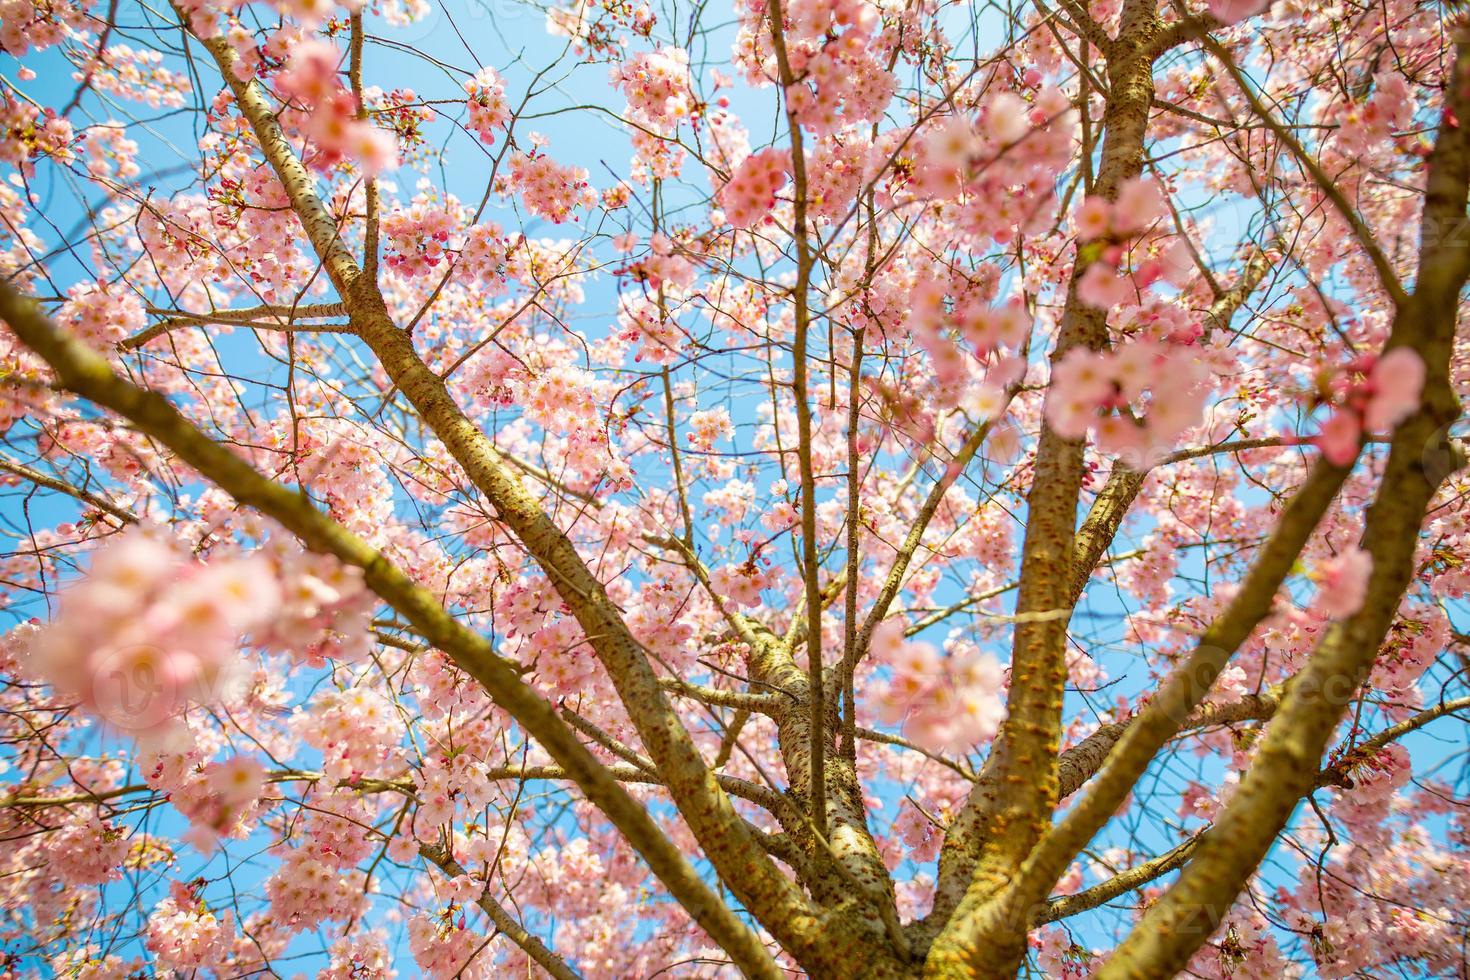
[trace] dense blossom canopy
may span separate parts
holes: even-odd
[[[1470,522],[1456,392],[1470,388],[1470,345],[1456,333],[1470,261],[1470,27],[1455,7],[1422,0],[746,0],[689,7],[674,0],[171,0],[0,0],[0,503],[5,621],[0,650],[0,945],[4,976],[639,977],[1108,977],[1463,976],[1470,965],[1470,796],[1465,773],[1470,677]]]

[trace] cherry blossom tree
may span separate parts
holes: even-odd
[[[1470,522],[1456,392],[1470,386],[1470,344],[1456,333],[1470,261],[1470,23],[1456,6],[1398,0],[1049,0],[981,5],[922,0],[581,0],[574,3],[281,0],[0,0],[0,481],[4,486],[0,903],[6,976],[877,977],[1462,976],[1470,966],[1470,801],[1465,768],[1470,697]]]

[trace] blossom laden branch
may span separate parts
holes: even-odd
[[[428,593],[379,553],[314,508],[304,496],[263,477],[233,453],[205,437],[159,395],[141,390],[116,376],[104,360],[77,341],[64,335],[7,283],[0,283],[0,316],[15,335],[46,360],[66,388],[127,418],[243,503],[261,510],[295,533],[307,545],[363,569],[368,585],[438,647],[446,651],[559,760],[592,800],[608,815],[666,884],[747,972],[764,976],[779,976],[764,947],[712,892],[644,810],[570,732],[551,707],[521,679],[518,671],[498,657],[483,638],[465,628]]]

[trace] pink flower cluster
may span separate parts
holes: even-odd
[[[217,0],[180,0],[178,7],[188,18],[190,31],[203,40],[220,36],[219,22],[224,4]]]
[[[1018,357],[991,357],[1003,346],[1019,348],[1028,338],[1033,320],[1020,296],[998,306],[990,304],[994,287],[976,287],[959,274],[949,281],[920,275],[908,295],[908,325],[916,341],[929,355],[932,370],[949,403],[959,395],[959,385],[970,377],[969,360],[949,335],[957,329],[973,346],[973,354],[989,363],[984,385],[976,386],[973,395],[991,409],[981,413],[992,418],[1004,405],[1004,389],[1024,373],[1025,361]]]
[[[934,824],[932,815],[916,806],[911,800],[905,799],[890,829],[892,837],[903,841],[908,849],[907,858],[913,862],[924,863],[935,860],[943,843],[943,837]],[[904,855],[895,849],[892,856],[887,862],[893,868]]]
[[[54,621],[38,634],[30,649],[35,673],[119,727],[148,732],[166,725],[192,701],[211,700],[238,661],[236,653],[242,635],[268,626],[282,605],[282,591],[270,563],[261,556],[220,559],[203,566],[145,531],[135,528],[121,533],[95,555],[88,575],[63,592]]]
[[[853,134],[842,140],[834,136],[819,143],[809,157],[808,172],[809,213],[817,217],[835,220],[845,216],[862,185],[871,145],[860,134]]]
[[[838,41],[830,43],[808,57],[799,49],[792,52],[793,67],[804,62],[802,81],[788,90],[788,98],[799,122],[820,136],[830,135],[846,124],[874,122],[881,119],[896,90],[896,80],[868,50],[866,35],[848,31]]]
[[[68,162],[73,156],[72,146],[74,137],[72,124],[49,109],[43,111],[30,102],[12,96],[8,89],[0,91],[0,132],[6,135],[0,142],[0,161],[11,164],[28,176],[34,173],[34,160],[43,157],[50,157],[62,163]]]
[[[190,821],[191,826],[187,838],[199,851],[208,853],[223,837],[244,837],[250,829],[251,818],[256,814],[265,781],[265,768],[253,757],[237,755],[223,761],[179,767],[175,753],[169,763],[162,762],[147,774],[149,784],[167,791],[174,807]]]
[[[994,658],[973,649],[942,657],[931,644],[905,640],[903,622],[889,619],[874,632],[870,648],[876,661],[889,667],[893,674],[880,695],[879,716],[886,724],[902,724],[904,735],[915,743],[935,751],[964,751],[995,734],[1005,714],[1003,700],[1004,670]]]
[[[718,200],[730,224],[737,228],[749,228],[768,216],[775,206],[777,193],[785,183],[790,163],[790,152],[772,147],[753,153],[741,163],[718,194]]]
[[[755,499],[755,488],[751,483],[741,480],[731,480],[723,485],[705,492],[702,497],[703,504],[712,511],[720,512],[723,520],[729,524],[736,525],[743,521]]]
[[[655,290],[662,286],[681,290],[686,289],[694,283],[697,271],[694,265],[681,251],[680,245],[687,250],[689,242],[677,243],[661,233],[655,233],[648,239],[648,247],[644,254],[617,270],[619,275],[627,275]],[[622,251],[628,252],[636,248],[639,238],[635,235],[626,235],[613,243]]]
[[[57,954],[50,959],[51,976],[65,977],[69,980],[118,980],[146,973],[143,962],[136,958],[126,961],[114,954],[104,953],[97,945],[85,944]]]
[[[139,149],[138,144],[127,136],[125,125],[110,119],[106,124],[89,128],[86,133],[87,166],[92,173],[124,180],[138,175],[140,171],[137,161]]]
[[[692,118],[697,103],[691,90],[688,54],[680,48],[660,47],[652,51],[638,53],[611,68],[610,74],[613,85],[622,89],[626,95],[632,120],[666,135],[672,134],[680,122]]]
[[[203,968],[212,969],[227,961],[231,953],[235,934],[234,918],[227,912],[221,917],[215,915],[190,887],[178,882],[172,882],[170,896],[157,903],[149,917],[144,944],[153,955],[158,966],[188,974]]]
[[[577,472],[590,476],[599,475],[608,463],[608,436],[605,428],[598,423],[598,413],[606,394],[604,385],[589,372],[570,364],[543,370],[512,385],[515,399],[523,408],[528,419],[562,438],[566,465]]]
[[[640,362],[646,361],[656,364],[670,364],[677,360],[685,339],[675,319],[666,313],[655,300],[643,294],[629,292],[620,297],[617,320],[619,327],[618,338],[623,341],[640,344],[634,360]]]
[[[669,180],[680,176],[687,151],[681,143],[661,136],[645,127],[636,127],[628,134],[634,150],[632,178],[641,184],[647,184],[650,178]]]
[[[46,854],[49,868],[61,881],[71,886],[95,885],[121,878],[119,867],[127,856],[129,845],[127,832],[93,815],[69,817],[47,842]]]
[[[381,930],[359,930],[354,931],[352,935],[341,938],[334,942],[330,948],[330,960],[327,968],[317,974],[316,980],[393,980],[398,975],[392,967],[393,959],[388,946],[388,936]]]
[[[278,549],[274,556],[282,586],[283,601],[279,612],[262,637],[270,646],[303,658],[311,666],[322,666],[328,658],[348,662],[365,658],[371,638],[370,618],[377,597],[365,586],[360,569],[342,563],[335,558],[294,549]]]
[[[75,32],[84,31],[94,14],[89,14],[87,4],[66,2],[68,0],[0,0],[0,44],[12,58],[18,58],[33,49],[39,51],[57,44]]]
[[[139,214],[137,222],[138,235],[152,262],[161,273],[175,275],[180,282],[206,274],[211,270],[212,250],[208,236],[210,217],[206,208],[198,205],[197,199],[181,197],[171,201],[162,201]]]
[[[973,177],[980,177],[988,192],[996,185],[985,183],[992,174],[1012,184],[1045,168],[1055,149],[1052,145],[1057,134],[1066,128],[1058,124],[1070,118],[1069,99],[1057,88],[1048,86],[1031,93],[1030,103],[1015,91],[992,91],[974,106],[973,114],[942,116],[932,121],[916,144],[916,180],[923,195],[933,197],[952,196]]]
[[[416,915],[408,922],[409,944],[415,962],[430,980],[489,980],[495,973],[493,958],[483,937],[468,928],[464,912],[452,906],[436,916]]]
[[[442,765],[437,758],[427,759],[425,765],[413,772],[413,781],[416,787],[419,805],[414,817],[414,829],[423,839],[432,840],[438,835],[440,829],[454,823],[461,796],[459,780],[455,778],[457,770],[469,761],[469,757],[461,753],[449,766]],[[406,857],[407,845],[400,844],[401,851]]]
[[[362,914],[367,903],[362,872],[340,871],[333,865],[320,859],[320,853],[304,848],[286,849],[276,871],[266,882],[265,890],[271,905],[271,915],[280,927],[294,931],[309,929],[326,920],[348,920]]]
[[[1157,183],[1143,178],[1135,178],[1124,183],[1113,201],[1095,195],[1086,197],[1073,216],[1078,238],[1083,241],[1103,239],[1123,240],[1143,233],[1165,214],[1166,207]]]
[[[497,616],[501,618],[508,635],[528,636],[536,632],[545,621],[548,612],[560,606],[560,602],[548,589],[544,579],[533,582],[518,582],[498,595],[495,608]]]
[[[956,232],[1001,243],[1014,242],[1020,233],[1045,238],[1054,219],[1056,196],[1055,174],[1074,151],[1076,113],[1067,94],[1055,86],[1041,84],[1038,73],[1028,72],[1024,90],[990,92],[964,106],[963,115],[940,117],[929,124],[934,132],[922,131],[912,140],[904,130],[894,130],[879,137],[873,164],[892,154],[913,157],[913,167],[894,171],[881,187],[896,200],[908,197],[954,203],[945,213]]]
[[[502,228],[494,223],[471,225],[466,231],[456,269],[475,283],[481,292],[487,295],[498,295],[506,289],[508,244],[503,238]]]
[[[1410,606],[1401,619],[1390,628],[1389,635],[1380,650],[1368,683],[1404,704],[1420,703],[1422,695],[1417,689],[1418,681],[1437,659],[1450,641],[1450,625],[1442,610],[1432,607]]]
[[[1124,247],[1128,241],[1149,232],[1167,211],[1162,194],[1156,182],[1136,177],[1122,185],[1115,202],[1096,196],[1085,199],[1074,217],[1080,248],[1078,268],[1082,270],[1077,283],[1077,295],[1087,304],[1104,310],[1140,301],[1140,294],[1162,279],[1179,288],[1187,286],[1194,270],[1183,242],[1178,240],[1166,249],[1156,244],[1152,248]],[[1125,268],[1126,259],[1132,259],[1132,269]]]
[[[1389,432],[1418,409],[1425,379],[1425,364],[1417,353],[1407,347],[1397,347],[1381,356],[1367,355],[1357,358],[1340,372],[1330,372],[1319,381],[1320,397],[1333,403],[1333,412],[1314,440],[1328,461],[1339,466],[1349,465],[1356,457],[1364,434]]]
[[[77,337],[97,349],[107,350],[132,333],[142,329],[147,321],[142,304],[134,293],[108,288],[106,284],[88,282],[75,284],[67,292],[68,298],[57,319]]]
[[[761,604],[761,591],[776,584],[779,578],[774,570],[752,561],[737,565],[727,564],[714,569],[710,575],[711,586],[715,592],[732,600],[745,607],[755,607]]]
[[[1373,77],[1373,95],[1363,103],[1345,102],[1336,107],[1336,115],[1340,128],[1335,138],[1345,155],[1393,142],[1395,134],[1410,128],[1417,102],[1404,75],[1396,71],[1386,70],[1375,73]]]
[[[633,602],[626,604],[627,612],[625,617],[631,631],[643,646],[670,665],[679,663],[690,656],[694,631],[686,589],[658,580],[644,585],[637,593]]]
[[[571,165],[561,165],[539,151],[529,153],[517,153],[511,156],[509,182],[511,187],[521,194],[527,206],[532,212],[557,224],[564,223],[571,215],[578,207],[590,207],[596,203],[597,195],[588,182],[589,174],[585,169]]]
[[[784,10],[789,23],[788,34],[799,40],[821,39],[832,33],[839,33],[844,29],[854,29],[865,35],[870,34],[879,26],[879,9],[867,0],[793,0]]]
[[[185,77],[162,67],[163,53],[152,50],[136,50],[126,45],[111,45],[102,53],[86,62],[73,73],[73,79],[78,82],[86,81],[94,88],[122,98],[143,102],[154,108],[176,108],[185,105],[185,96],[190,90],[190,84]]]
[[[586,645],[585,636],[576,621],[569,616],[558,615],[549,619],[543,628],[526,638],[522,658],[534,660],[536,668],[535,679],[537,687],[548,695],[557,698],[575,695],[584,695],[598,688],[599,669],[595,657]]]
[[[450,236],[457,230],[455,218],[445,204],[419,195],[408,208],[396,207],[381,219],[381,230],[387,249],[384,262],[396,271],[411,278],[425,275],[436,270],[445,259]]]
[[[484,142],[488,144],[495,142],[497,132],[505,129],[511,115],[509,105],[505,97],[504,82],[493,68],[483,67],[472,78],[463,84],[467,93],[468,127]]]
[[[689,430],[686,434],[687,439],[694,448],[705,451],[712,451],[716,443],[730,438],[734,430],[732,420],[728,410],[722,406],[693,413],[688,420]]]
[[[271,853],[281,861],[265,884],[271,916],[279,928],[290,933],[316,928],[323,920],[352,921],[364,913],[368,901],[366,873],[357,867],[376,847],[369,824],[374,820],[375,807],[360,795],[346,788],[323,791],[320,786],[311,792],[311,805],[303,810],[292,835],[274,846]],[[300,846],[292,846],[290,840],[300,841]]]
[[[1187,430],[1200,423],[1210,384],[1210,372],[1192,348],[1139,339],[1109,352],[1097,352],[1084,348],[1073,348],[1053,367],[1052,380],[1045,405],[1047,422],[1056,433],[1068,439],[1082,438],[1093,429],[1099,449],[1125,458],[1132,466],[1151,467]],[[1146,392],[1149,396],[1146,407],[1140,403]]]
[[[589,917],[608,906],[613,898],[632,899],[628,888],[630,871],[636,873],[636,867],[630,868],[615,852],[599,847],[596,841],[582,836],[568,841],[564,840],[542,849],[539,855],[546,892],[558,896],[558,904],[571,919]]]
[[[1022,139],[1032,128],[1029,106],[1013,92],[999,92],[987,100],[979,121],[979,132],[968,117],[950,116],[940,119],[931,127],[924,140],[925,161],[930,166],[946,170],[964,169],[985,152],[996,153],[1005,147]]]
[[[1092,960],[1094,953],[1076,943],[1067,929],[1059,927],[1051,927],[1032,934],[1029,938],[1029,947],[1035,951],[1037,963],[1044,975],[1052,980],[1083,980],[1092,975]]]
[[[348,910],[357,899],[349,893],[359,870],[353,867],[373,853],[378,844],[369,823],[378,811],[375,803],[346,787],[334,787],[323,791],[320,785],[311,794],[311,806],[300,814],[296,837],[301,846],[294,847],[287,841],[276,844],[275,853],[294,859],[308,858],[329,869],[346,869],[339,882],[332,884],[332,890],[347,901],[324,904],[322,908],[331,908],[333,917]],[[310,922],[320,921],[320,914]]]
[[[206,772],[208,780],[218,799],[229,806],[238,806],[252,802],[257,799],[264,784],[265,770],[258,760],[248,756],[236,755],[223,762],[213,763]]]
[[[707,145],[707,158],[711,165],[709,176],[713,187],[717,190],[724,178],[716,168],[727,173],[733,171],[749,154],[751,150],[748,131],[736,115],[717,105],[708,109],[705,114]]]
[[[1396,743],[1368,753],[1358,752],[1361,757],[1331,758],[1329,762],[1339,765],[1347,764],[1347,785],[1341,788],[1332,811],[1360,832],[1371,832],[1376,824],[1381,822],[1399,789],[1409,782],[1413,772],[1409,750],[1403,744]]]
[[[64,457],[68,455],[87,458],[119,478],[135,478],[153,470],[161,459],[141,437],[84,419],[72,422],[64,422],[38,438],[38,448],[48,456]]]
[[[334,779],[347,780],[391,770],[398,760],[397,743],[401,737],[401,727],[397,725],[391,703],[372,688],[357,686],[346,690],[325,692],[316,696],[306,711],[293,718],[293,726],[305,742],[321,751],[323,772]]]
[[[1029,337],[1033,319],[1021,296],[1014,296],[1003,304],[993,305],[981,302],[976,298],[957,304],[955,312],[958,327],[963,336],[971,343],[977,352],[988,353],[1003,347],[1019,349]]]
[[[309,40],[295,45],[291,50],[286,70],[276,77],[276,87],[281,94],[296,101],[303,110],[295,118],[302,131],[315,143],[318,152],[309,159],[314,167],[325,171],[343,161],[355,162],[370,176],[398,165],[397,145],[393,135],[358,117],[358,100],[342,85],[338,70],[340,52],[333,44],[318,40]]]
[[[866,0],[796,0],[785,9],[788,25],[785,31],[788,62],[796,81],[785,93],[790,107],[801,125],[821,135],[831,134],[846,124],[880,120],[896,89],[897,79],[887,70],[876,37],[881,25],[879,8]],[[736,59],[752,82],[764,82],[776,74],[766,4],[749,0],[741,6],[743,26],[736,42]]]

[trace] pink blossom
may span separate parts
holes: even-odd
[[[1412,247],[1445,224],[1432,189],[1466,115],[1443,10],[1399,0],[1348,12],[1282,0],[1270,17],[1246,0],[1127,14],[1125,0],[1089,2],[1091,42],[1040,3],[1016,8],[1011,31],[940,4],[821,0],[694,5],[562,0],[544,10],[551,48],[416,0],[178,1],[181,24],[92,0],[0,0],[0,276],[144,398],[58,376],[30,318],[0,325],[0,479],[10,540],[0,556],[12,628],[0,633],[1,907],[9,972],[97,980],[128,976],[525,977],[545,972],[490,911],[500,907],[587,980],[761,972],[763,957],[669,894],[667,856],[681,853],[786,973],[924,972],[926,949],[869,920],[801,823],[814,649],[827,676],[829,843],[908,924],[944,910],[954,849],[977,807],[1009,811],[1047,769],[1034,753],[996,752],[1010,695],[1058,707],[1033,734],[1061,751],[1065,790],[1101,794],[1092,846],[1030,883],[1037,899],[1083,893],[1270,799],[1283,730],[1255,710],[1366,610],[1374,565],[1358,542],[1395,480],[1377,446],[1431,394],[1470,386],[1470,343],[1416,357],[1359,237],[1265,123],[1289,127],[1415,289],[1456,287],[1457,256],[1430,248],[1415,282]],[[1239,896],[1155,973],[1252,978],[1463,974],[1470,827],[1452,771],[1456,717],[1420,715],[1464,692],[1453,650],[1470,586],[1470,505],[1456,474],[1390,545],[1414,553],[1412,586],[1355,656],[1367,695],[1311,733],[1319,812],[1298,804],[1259,868],[1239,864]],[[1148,712],[1163,684],[1237,613],[1271,598],[1197,708],[1239,721],[1181,727],[1129,788],[1098,778],[1099,751]],[[1179,885],[1169,874],[1069,920],[995,937],[1025,969],[1076,980],[1100,969],[1138,909],[1147,931]],[[1300,554],[1261,564],[1316,459],[1352,465],[1362,444],[1376,449],[1325,504]],[[1260,119],[1178,23],[1202,15],[1266,104]],[[831,928],[788,950],[771,881]],[[877,617],[846,698],[845,645]],[[1043,632],[1055,661],[1038,673],[1025,657]],[[806,544],[817,546],[817,595],[807,595]],[[1129,92],[1160,101],[1129,122]],[[1038,523],[1046,494],[1068,529]]]
[[[388,944],[388,935],[381,930],[359,930],[349,936],[338,939],[331,944],[329,966],[317,974],[316,980],[392,980],[398,975],[392,967],[393,957]]]
[[[775,206],[777,193],[785,183],[790,153],[774,148],[767,148],[749,156],[737,169],[719,194],[719,200],[731,225],[737,228],[749,228],[765,217]]]
[[[1101,262],[1094,262],[1087,267],[1076,287],[1078,295],[1086,304],[1099,308],[1106,309],[1126,303],[1137,297],[1133,285],[1128,278],[1117,274],[1116,270]]]
[[[68,818],[48,842],[48,851],[52,871],[69,886],[95,885],[122,878],[120,867],[130,847],[126,831],[95,816],[77,816]]]
[[[1032,319],[1020,297],[1016,297],[1001,306],[993,307],[977,303],[965,305],[959,312],[959,326],[966,339],[979,351],[988,352],[1002,346],[1019,347],[1025,342],[1032,325]]]
[[[1371,392],[1363,416],[1365,429],[1376,432],[1388,432],[1418,409],[1426,372],[1422,358],[1411,348],[1397,347],[1377,359],[1368,376],[1368,385]]]
[[[695,412],[689,419],[690,431],[686,433],[687,440],[696,448],[707,451],[713,450],[716,443],[729,438],[734,433],[733,425],[728,409],[721,407]]]
[[[328,42],[319,40],[308,40],[292,47],[286,70],[276,77],[276,88],[283,93],[314,107],[332,97],[341,87],[338,70],[341,55],[336,47]]]
[[[1075,222],[1079,239],[1090,240],[1102,237],[1107,233],[1112,221],[1112,205],[1105,198],[1090,196],[1083,201],[1075,215]]]
[[[637,121],[662,133],[673,133],[679,123],[689,119],[695,112],[695,98],[690,88],[690,72],[687,53],[680,48],[661,47],[656,50],[634,54],[627,61],[613,66],[611,74],[613,84],[622,88],[627,96],[631,116]]]
[[[1268,4],[1266,0],[1209,0],[1209,10],[1222,24],[1229,25],[1255,15],[1265,9]]]
[[[187,887],[175,882],[169,897],[157,904],[149,917],[145,943],[160,966],[173,970],[192,971],[204,967],[213,967],[225,961],[234,935],[233,917],[228,913],[218,916]]]
[[[397,166],[397,146],[392,135],[375,127],[370,121],[358,118],[358,101],[343,86],[338,67],[341,57],[339,50],[327,41],[310,40],[291,47],[287,69],[276,78],[276,86],[281,93],[296,100],[306,110],[301,118],[302,129],[316,142],[319,153],[311,160],[316,169],[326,170],[348,159],[371,175]]]
[[[494,142],[497,132],[504,130],[510,118],[510,108],[505,96],[505,88],[502,79],[492,68],[486,67],[481,69],[463,85],[468,97],[466,103],[469,115],[468,127],[477,134],[482,141],[488,144]]]
[[[495,975],[492,957],[486,947],[485,938],[467,928],[461,915],[456,919],[452,912],[436,919],[425,915],[414,916],[409,922],[409,943],[415,961],[425,976],[434,980],[450,980],[457,977],[466,980],[488,980]]]
[[[518,153],[511,156],[509,185],[521,194],[527,206],[533,213],[559,224],[570,218],[577,220],[572,214],[575,210],[592,206],[596,201],[596,194],[588,182],[588,172],[580,167],[559,164],[540,152]]]
[[[1315,577],[1319,586],[1312,607],[1327,618],[1337,620],[1348,618],[1360,609],[1366,597],[1368,584],[1373,565],[1371,555],[1356,546],[1349,546],[1318,566]]]
[[[1321,428],[1314,441],[1322,451],[1325,458],[1335,466],[1349,466],[1357,456],[1362,438],[1362,426],[1357,415],[1349,410],[1339,409],[1335,411]]]
[[[114,724],[141,732],[160,731],[190,702],[214,699],[229,676],[239,636],[264,628],[278,612],[281,592],[273,570],[262,556],[221,559],[204,566],[193,562],[149,533],[136,529],[121,534],[95,556],[90,573],[67,589],[52,622],[30,645],[34,671]]]
[[[211,769],[209,773],[210,786],[226,805],[238,806],[256,801],[264,783],[265,769],[257,760],[250,757],[237,755]]]
[[[986,105],[983,121],[984,129],[994,142],[1001,144],[1009,144],[1020,140],[1032,127],[1027,115],[1025,103],[1017,96],[1008,92],[1002,92],[993,97]]]
[[[953,169],[966,167],[979,148],[979,141],[969,121],[959,116],[949,116],[935,123],[926,136],[925,147],[928,160],[935,166]]]
[[[973,651],[956,651],[954,656],[942,657],[930,644],[903,640],[901,624],[886,625],[886,629],[874,633],[872,650],[874,657],[891,667],[892,676],[879,701],[880,718],[889,723],[902,723],[905,734],[920,744],[939,750],[946,748],[963,749],[994,734],[1004,716],[1004,707],[998,695],[1004,683],[1004,671],[993,658]]]
[[[1096,352],[1083,348],[1072,348],[1053,368],[1053,376],[1045,406],[1046,419],[1054,431],[1066,438],[1080,438],[1095,427],[1099,448],[1143,469],[1152,466],[1188,430],[1199,423],[1210,386],[1207,370],[1188,348],[1140,340],[1108,352]],[[1111,414],[1114,408],[1127,408],[1129,413]],[[1147,395],[1147,406],[1138,404]]]
[[[1166,209],[1159,186],[1155,181],[1143,178],[1134,178],[1125,182],[1119,190],[1113,209],[1114,231],[1125,236],[1140,233],[1165,215]]]

